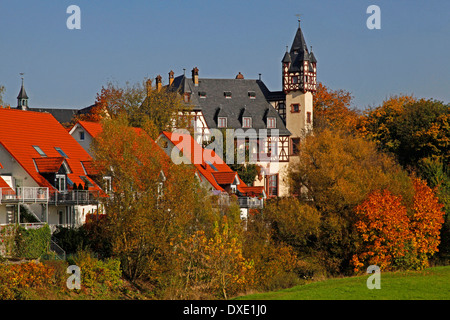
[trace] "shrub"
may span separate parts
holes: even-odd
[[[16,232],[14,240],[15,240],[15,249],[14,256],[18,258],[36,259],[48,251],[50,241],[51,237],[51,233],[50,229],[48,225],[44,225],[44,226],[38,229],[32,229],[28,230],[18,225]]]
[[[104,261],[95,258],[91,252],[83,250],[81,250],[74,256],[74,263],[80,268],[81,274],[81,285],[85,287],[94,289],[102,285],[106,285],[110,289],[114,290],[119,289],[122,283],[121,277],[122,275],[119,261],[115,259],[108,259]]]
[[[27,288],[37,288],[51,285],[54,281],[54,276],[55,270],[51,267],[46,266],[41,263],[30,262],[28,263],[9,265],[0,265],[0,299],[5,300],[3,299],[12,300],[26,298]]]

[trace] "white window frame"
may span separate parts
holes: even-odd
[[[227,117],[218,117],[218,128],[226,128],[227,126]],[[221,122],[224,121],[224,123]]]
[[[242,126],[244,128],[252,128],[252,118],[250,117],[243,117]]]

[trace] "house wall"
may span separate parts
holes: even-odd
[[[13,176],[13,188],[20,187],[40,187],[22,167],[2,145],[0,145],[0,162],[4,168],[2,170],[0,167],[0,176]],[[23,185],[17,185],[15,184],[20,181],[21,181]]]
[[[264,176],[260,181],[257,176],[254,183],[254,186],[262,186],[266,189],[266,180],[268,175],[278,174],[278,196],[282,197],[283,196],[288,196],[289,194],[288,171],[289,162],[259,162],[256,164],[263,168]]]
[[[312,129],[313,109],[313,98],[311,92],[304,93],[300,91],[293,91],[286,95],[286,127],[292,134],[291,138],[297,137],[302,138],[304,137],[306,132]],[[291,113],[291,104],[300,104],[300,112],[296,113]],[[311,124],[307,124],[306,119],[307,112],[311,112]]]
[[[78,123],[77,125],[73,130],[71,133],[72,137],[87,151],[90,156],[94,156],[93,155],[90,148],[93,140],[92,136],[81,126]],[[80,132],[84,132],[84,140],[80,140]]]

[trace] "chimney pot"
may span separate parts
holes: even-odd
[[[196,67],[192,69],[192,78],[195,86],[198,86],[199,82],[198,79],[198,75],[199,69]]]
[[[174,80],[174,72],[172,69],[169,73],[169,86],[171,86]]]
[[[160,91],[162,88],[162,79],[161,75],[158,75],[156,78],[156,87],[157,91]]]

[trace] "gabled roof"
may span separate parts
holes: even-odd
[[[11,109],[0,109],[0,143],[23,168],[36,182],[39,186],[53,188],[51,184],[38,172],[35,163],[37,159],[48,158],[60,158],[61,154],[54,148],[61,148],[68,157],[64,159],[70,168],[71,172],[67,177],[74,183],[85,183],[81,177],[86,175],[83,169],[81,161],[90,161],[91,157],[51,114]],[[41,156],[33,146],[37,146],[45,153],[46,157]],[[94,189],[100,189],[88,176],[87,178],[92,184]]]
[[[100,123],[96,122],[83,121],[79,121],[70,129],[69,133],[73,133],[72,132],[77,126],[78,125],[85,129],[87,133],[88,133],[94,138],[96,138],[102,131],[102,126]]]

